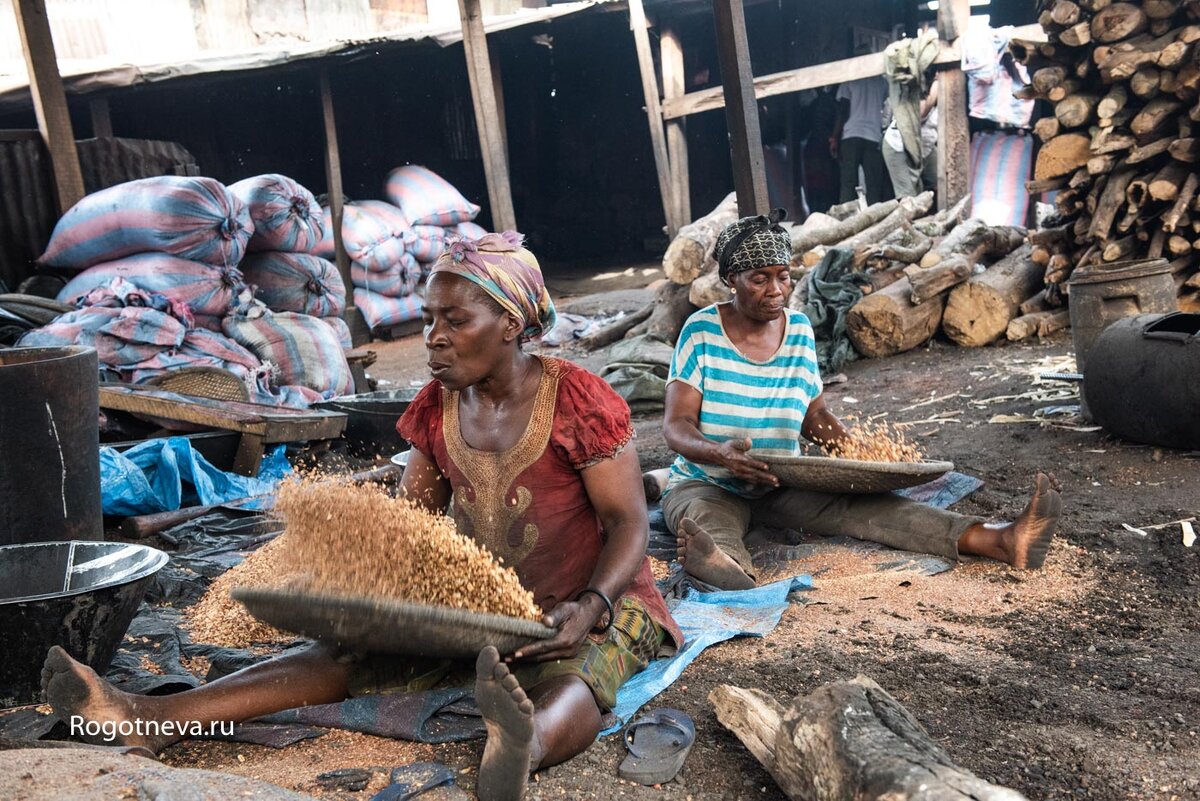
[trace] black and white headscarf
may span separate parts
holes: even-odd
[[[719,270],[719,277],[726,285],[730,284],[732,276],[743,271],[778,265],[789,265],[792,257],[791,237],[778,223],[786,216],[786,211],[780,207],[765,215],[744,217],[727,226],[718,237],[714,250]]]

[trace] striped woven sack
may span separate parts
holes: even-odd
[[[1024,225],[1029,207],[1029,197],[1024,184],[1030,177],[1034,142],[1031,136],[998,132],[978,132],[971,139],[972,191],[972,215],[991,225]]]
[[[59,292],[58,300],[75,306],[95,288],[111,286],[118,277],[148,293],[159,294],[188,307],[193,314],[223,316],[228,312],[245,286],[242,273],[235,267],[220,267],[179,258],[161,253],[143,253],[95,265],[78,274]]]
[[[187,332],[185,324],[168,313],[157,309],[137,306],[115,307],[95,306],[64,314],[48,325],[25,334],[19,341],[20,346],[41,347],[79,345],[95,348],[100,364],[119,372],[123,379],[130,380],[130,372],[163,354],[172,352],[182,344]]]
[[[485,236],[488,232],[484,227],[476,223],[467,221],[460,223],[452,229],[454,233],[463,238],[475,240]]]
[[[295,386],[308,387],[326,399],[352,391],[353,379],[337,335],[322,319],[290,312],[272,312],[259,302],[240,307],[224,319],[223,328],[225,334],[252,352],[263,362],[273,365],[272,387]]]
[[[240,262],[254,226],[243,203],[216,180],[202,177],[162,176],[123,183],[86,196],[73,206],[57,223],[46,251],[39,260],[42,265],[79,269],[145,252],[160,252],[217,266],[233,266]]]
[[[423,307],[420,295],[414,293],[403,297],[395,298],[386,297],[363,289],[355,288],[354,293],[355,304],[362,313],[371,329],[395,325],[420,318]]]
[[[318,317],[337,316],[344,312],[346,300],[346,288],[336,266],[327,260],[305,253],[263,252],[248,255],[242,263],[242,271],[248,284],[254,287],[254,295],[273,311],[290,311]]]
[[[448,228],[430,225],[418,225],[413,227],[413,232],[415,239],[409,250],[417,260],[425,262],[434,262],[444,252],[449,234],[455,233],[455,227]]]
[[[229,190],[247,206],[254,225],[254,232],[246,248],[251,252],[264,251],[311,252],[322,239],[324,214],[312,193],[294,180],[279,174],[266,174],[245,179],[229,186]]]
[[[426,167],[415,165],[407,165],[393,170],[387,178],[386,193],[390,201],[401,209],[410,224],[449,226],[472,220],[479,214],[480,207],[466,199],[454,186]]]
[[[354,287],[364,289],[388,297],[403,297],[415,291],[421,276],[421,267],[411,254],[403,253],[400,262],[387,271],[381,272],[369,270],[358,263],[351,263],[351,276]]]
[[[341,317],[323,317],[322,320],[334,330],[343,349],[347,351],[353,349],[352,336],[350,328],[346,321]]]

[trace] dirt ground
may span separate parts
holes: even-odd
[[[969,350],[937,343],[893,359],[855,362],[845,369],[849,380],[825,390],[833,411],[862,418],[883,414],[906,427],[932,457],[947,459],[987,484],[955,509],[991,518],[1010,516],[1021,507],[1039,468],[1053,475],[1065,497],[1065,518],[1045,571],[1025,573],[974,560],[938,576],[869,572],[847,552],[783,566],[782,572],[816,574],[808,604],[793,604],[769,638],[734,640],[708,649],[653,706],[680,707],[697,721],[698,739],[680,778],[660,788],[641,788],[616,778],[623,751],[620,737],[608,737],[572,762],[538,773],[527,796],[532,799],[783,799],[782,793],[738,741],[719,725],[706,697],[721,682],[765,690],[785,702],[826,682],[866,674],[901,701],[961,766],[1034,799],[1198,799],[1200,790],[1200,545],[1185,548],[1180,524],[1162,525],[1200,515],[1200,456],[1121,442],[1068,417],[1032,418],[1038,408],[1075,403],[1070,385],[1035,380],[1040,372],[1069,369],[1069,338],[1040,344]],[[431,747],[335,733],[282,751],[236,744],[190,742],[167,751],[165,762],[253,776],[328,798],[367,798],[370,794],[321,790],[315,775],[339,767],[387,767],[432,758],[462,771],[460,785],[470,789],[482,744]],[[373,373],[400,386],[423,379],[424,353],[418,337],[372,345],[381,355]],[[666,466],[671,458],[659,432],[660,416],[637,418],[638,446],[644,469]],[[596,369],[604,358],[565,349],[561,354]],[[381,770],[370,790],[385,783]]]

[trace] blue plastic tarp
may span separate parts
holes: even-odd
[[[219,470],[193,449],[186,437],[147,440],[121,453],[107,446],[100,449],[101,498],[104,515],[129,516],[175,510],[185,506],[218,504],[272,493],[282,478],[292,472],[284,454],[285,447],[281,445],[264,458],[257,477],[247,477]]]

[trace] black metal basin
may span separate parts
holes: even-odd
[[[343,437],[355,455],[366,457],[389,455],[409,448],[409,443],[399,436],[396,430],[396,423],[420,390],[416,388],[409,388],[345,396],[313,404],[314,408],[345,413],[348,417]]]
[[[0,707],[37,703],[40,699],[40,671],[50,646],[59,645],[77,659],[101,673],[107,669],[155,573],[169,561],[166,553],[143,545],[81,541],[67,541],[0,547],[0,636],[4,641],[4,655],[0,662]]]

